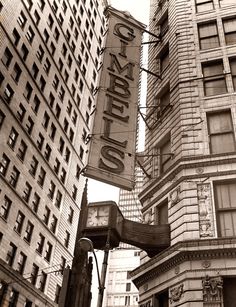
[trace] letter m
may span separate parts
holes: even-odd
[[[117,71],[119,74],[123,73],[125,71],[127,72],[125,76],[127,78],[131,80],[134,80],[133,75],[133,67],[135,66],[134,64],[129,62],[124,66],[122,67],[119,62],[116,56],[116,55],[110,53],[111,58],[110,67],[108,67],[108,71],[109,70],[113,72]],[[113,68],[116,67],[116,70]]]

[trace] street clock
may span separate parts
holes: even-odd
[[[111,248],[119,246],[124,217],[123,216],[115,202],[111,201],[105,201],[99,202],[89,203],[87,207],[86,218],[84,228],[83,235],[89,238],[93,241],[94,247],[100,249],[104,249],[107,242],[108,234],[109,232],[109,243]]]

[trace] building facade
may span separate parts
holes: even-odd
[[[84,182],[81,171],[85,165],[87,156],[87,138],[89,134],[95,102],[94,96],[100,63],[100,55],[106,23],[103,13],[107,1],[83,0],[0,0],[0,123],[0,293],[0,306],[52,306],[58,303],[64,268],[71,265],[72,261]]]
[[[236,188],[236,157],[235,153],[236,105],[236,2],[232,0],[161,0],[151,1],[150,30],[156,37],[152,36],[149,48],[149,70],[157,75],[150,75],[148,79],[145,160],[143,166],[146,171],[143,190],[140,194],[145,221],[150,220],[152,224],[170,224],[170,247],[150,259],[143,253],[140,267],[132,272],[133,281],[140,291],[140,306],[197,306],[218,306],[231,307],[235,306],[236,294],[236,207],[234,199]]]

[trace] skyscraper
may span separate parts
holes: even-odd
[[[94,95],[100,64],[100,55],[106,23],[103,13],[107,1],[83,0],[1,0],[0,5],[0,101],[0,138],[1,142],[0,157],[0,302],[10,302],[12,306],[53,305],[53,301],[57,304],[62,282],[64,267],[71,265],[72,260],[84,181],[81,172],[86,163],[87,144],[93,112],[95,105]]]
[[[151,2],[150,31],[157,36],[151,36],[149,51],[149,70],[155,74],[148,77],[145,160],[143,165],[147,175],[144,180],[144,187],[140,197],[143,207],[144,217],[153,224],[170,224],[170,247],[151,259],[143,253],[141,266],[132,273],[133,281],[139,289],[140,299],[140,306],[235,306],[236,281],[235,277],[236,267],[235,250],[236,226],[236,208],[234,199],[236,187],[235,148],[235,138],[236,44],[236,2],[232,0],[160,0]]]

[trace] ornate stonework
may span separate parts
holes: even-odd
[[[203,290],[203,300],[205,303],[212,302],[221,303],[222,301],[222,296],[223,282],[222,277],[209,277],[208,275],[202,280]]]
[[[170,301],[171,303],[179,301],[183,294],[183,284],[180,285],[176,287],[171,289],[170,292]]]
[[[178,203],[180,200],[180,186],[179,186],[169,194],[169,199],[170,205],[171,207]]]
[[[204,238],[209,237],[213,237],[214,235],[214,225],[213,218],[212,201],[211,188],[209,183],[205,183],[207,184],[198,184],[197,187],[199,210],[200,222],[199,220],[200,226],[200,237]]]

